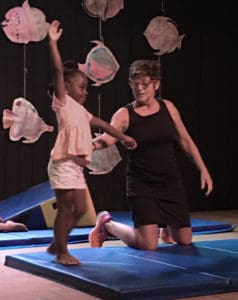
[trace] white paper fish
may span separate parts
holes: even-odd
[[[178,29],[177,31],[177,26],[173,20],[167,17],[161,16],[157,16],[151,20],[146,29],[144,32],[145,37],[146,37],[148,42],[152,48],[160,51],[158,51],[153,54],[158,55],[162,55],[166,53],[170,53],[174,51],[176,48],[180,49],[182,40],[185,35],[185,34],[179,36]]]
[[[106,19],[114,17],[120,10],[124,8],[124,0],[83,0],[83,7],[87,13],[91,16],[95,17],[99,17],[104,21],[106,21]]]
[[[91,170],[90,174],[95,175],[99,175],[106,174],[112,171],[117,164],[122,160],[121,156],[116,146],[117,145],[112,145],[108,147],[100,150],[94,150],[92,154],[92,161],[88,164],[85,166],[90,170]]]
[[[50,126],[45,123],[42,118],[40,118],[36,109],[29,101],[23,98],[17,98],[13,101],[12,110],[6,109],[3,110],[3,116],[2,120],[4,129],[10,128],[9,133],[9,137],[11,141],[17,141],[24,137],[25,139],[21,141],[24,143],[33,143],[37,141],[43,132],[47,131],[52,132],[54,128],[53,126]]]
[[[94,86],[99,86],[112,80],[117,72],[119,68],[119,65],[112,53],[101,41],[95,40],[96,41],[91,41],[91,42],[96,44],[96,46],[90,50],[90,51],[87,55],[86,60],[87,61],[83,64],[78,63],[78,66],[81,71],[89,78],[96,83],[92,85]]]
[[[40,10],[36,8],[30,7],[28,0],[24,0],[22,7],[15,7],[11,9],[7,12],[5,16],[5,20],[1,23],[3,30],[9,39],[13,42],[18,43],[22,43],[26,44],[33,40],[35,42],[43,40],[46,37],[49,25],[50,24],[46,22],[44,13]]]

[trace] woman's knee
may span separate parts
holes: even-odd
[[[192,241],[192,239],[187,237],[182,237],[184,238],[181,238],[176,242],[181,245],[187,246],[191,245]]]
[[[158,243],[146,241],[137,241],[136,244],[136,248],[140,250],[152,251],[156,251],[158,246]]]
[[[158,244],[154,245],[145,245],[145,247],[141,250],[152,251],[156,251],[158,247]]]
[[[173,240],[177,243],[181,245],[185,245],[186,246],[191,245],[192,241],[192,231],[190,227],[185,227],[183,228],[178,228],[180,229],[172,228],[171,229],[171,233]]]
[[[150,225],[147,225],[141,226],[135,229],[135,235],[136,245],[137,245],[139,249],[144,250],[154,251],[157,250],[158,244],[158,226],[154,224]]]
[[[138,238],[136,239],[136,243],[135,243],[137,248],[141,250],[144,250],[153,251],[157,250],[158,244],[158,239],[155,239],[151,237],[152,238],[145,238],[141,237],[143,238]]]

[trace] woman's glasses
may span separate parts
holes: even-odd
[[[154,82],[153,80],[148,81],[136,80],[131,80],[130,79],[129,84],[132,88],[138,88],[139,86],[144,89],[147,89],[148,88],[150,84]]]

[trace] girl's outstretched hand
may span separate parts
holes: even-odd
[[[121,143],[129,150],[133,150],[137,147],[137,143],[135,139],[129,136],[125,135],[124,136],[123,140],[120,140]]]
[[[57,20],[55,20],[51,22],[48,29],[48,35],[50,39],[54,41],[58,41],[62,34],[63,30],[64,29],[60,28],[60,22]]]

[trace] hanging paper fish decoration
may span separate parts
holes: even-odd
[[[24,0],[22,7],[15,7],[11,9],[7,12],[5,16],[5,20],[1,24],[3,30],[9,39],[13,42],[18,43],[22,43],[26,44],[33,40],[35,42],[43,40],[46,36],[48,31],[49,23],[46,22],[44,13],[40,10],[36,8],[30,7],[28,0]]]
[[[92,154],[92,161],[88,164],[85,166],[90,170],[92,171],[88,172],[93,175],[99,175],[106,174],[112,171],[122,159],[120,154],[116,146],[117,145],[112,145],[108,147],[100,150],[94,150]]]
[[[3,128],[5,129],[10,128],[9,133],[9,137],[11,141],[17,141],[22,138],[26,138],[21,142],[26,143],[33,143],[37,141],[43,132],[47,131],[52,132],[54,128],[53,126],[50,126],[45,123],[42,118],[40,118],[36,109],[29,101],[25,99],[20,97],[21,98],[17,98],[13,101],[12,110],[6,109],[3,110]]]
[[[83,4],[82,2],[83,7],[87,13],[91,16],[95,17],[99,17],[104,21],[115,16],[120,10],[124,8],[124,0],[83,0]]]
[[[152,48],[160,51],[153,53],[156,55],[162,55],[166,53],[170,53],[174,51],[176,48],[180,49],[182,40],[185,35],[185,34],[179,36],[178,29],[177,31],[177,26],[173,20],[167,17],[161,16],[157,16],[151,20],[149,24],[144,32],[145,37],[146,37],[148,42]]]
[[[92,85],[94,86],[99,86],[112,80],[114,77],[119,68],[119,65],[112,53],[101,41],[95,40],[96,41],[91,41],[91,42],[96,44],[96,46],[91,49],[86,58],[86,62],[83,64],[78,63],[78,66],[81,71],[89,78],[96,83]]]

